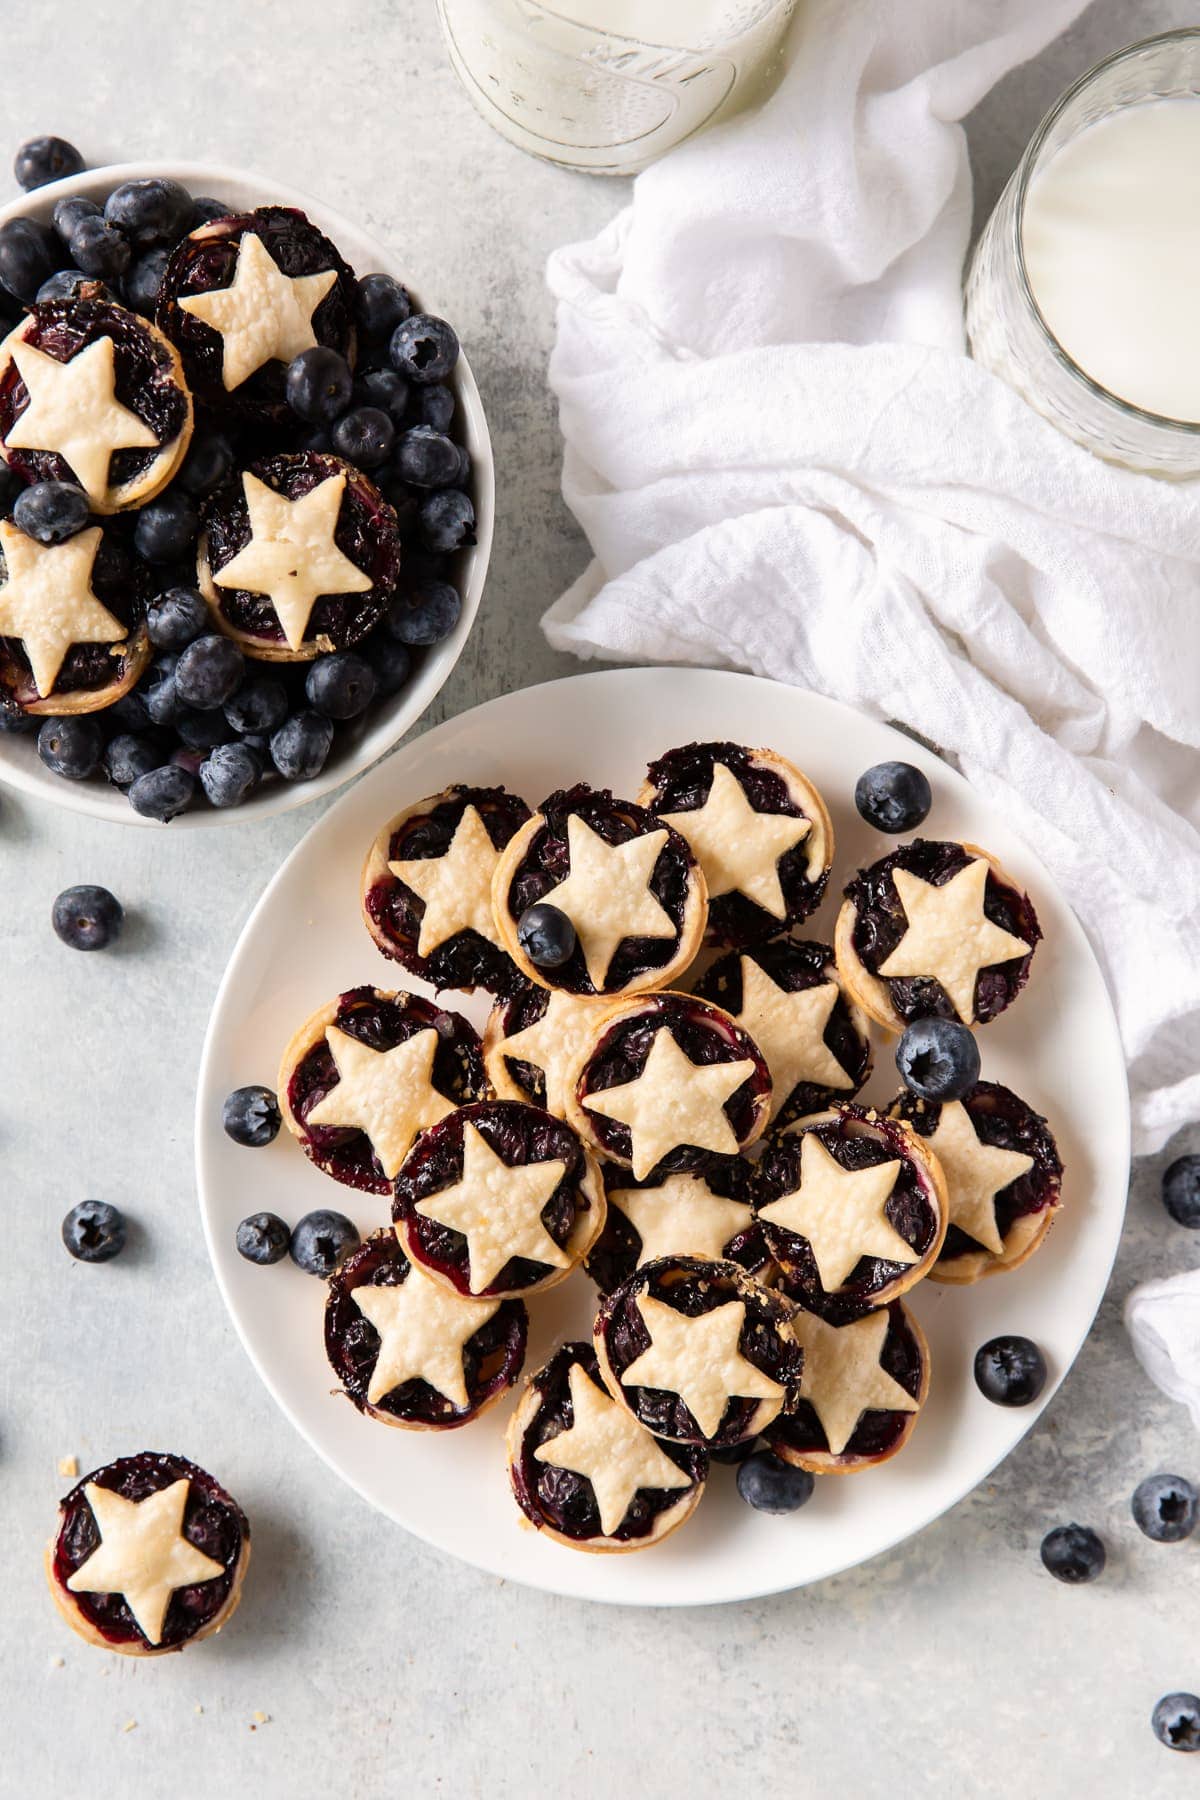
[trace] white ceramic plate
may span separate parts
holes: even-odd
[[[702,1604],[796,1587],[859,1563],[916,1532],[974,1488],[1032,1425],[1042,1407],[1010,1411],[984,1401],[970,1370],[976,1346],[1002,1331],[1028,1334],[1044,1347],[1051,1371],[1043,1406],[1077,1354],[1103,1294],[1123,1221],[1129,1157],[1127,1092],[1121,1049],[1102,977],[1081,929],[1040,864],[956,773],[904,737],[829,700],[749,676],[691,669],[646,669],[584,675],[502,697],[441,725],[379,766],[316,824],[276,875],[244,929],[216,1001],[204,1053],[196,1118],[200,1208],[219,1284],[253,1362],[284,1411],[333,1468],[376,1507],[427,1541],[498,1575],[564,1594],[640,1604]],[[826,796],[839,841],[834,884],[811,934],[829,937],[841,878],[892,845],[859,821],[851,798],[857,773],[877,761],[899,756],[925,768],[936,796],[926,833],[984,843],[1032,893],[1045,931],[1028,989],[1011,1011],[981,1033],[985,1076],[1007,1082],[1051,1119],[1067,1166],[1063,1211],[1045,1246],[1025,1269],[960,1290],[924,1282],[910,1299],[932,1345],[932,1394],[909,1447],[875,1472],[819,1481],[813,1501],[793,1518],[757,1516],[737,1500],[732,1470],[717,1466],[697,1516],[662,1546],[627,1557],[577,1554],[520,1527],[505,1475],[502,1440],[511,1404],[502,1404],[474,1425],[442,1435],[386,1429],[334,1394],[322,1342],[324,1287],[289,1264],[256,1268],[235,1254],[235,1227],[243,1214],[266,1207],[292,1221],[318,1205],[346,1211],[363,1233],[387,1220],[384,1206],[322,1176],[284,1132],[268,1150],[238,1149],[221,1132],[221,1100],[235,1085],[274,1081],[279,1054],[296,1025],[323,1002],[355,984],[404,985],[404,973],[377,953],[359,917],[358,886],[361,858],[378,827],[404,804],[456,782],[509,785],[535,805],[549,790],[580,778],[630,794],[655,753],[697,739],[727,738],[776,748],[805,768]],[[531,1306],[530,1372],[562,1335],[587,1336],[595,1303],[592,1285],[582,1273]],[[887,1099],[899,1085],[883,1042],[868,1096]],[[480,998],[462,1006],[479,1023]]]
[[[391,749],[427,709],[448,678],[464,648],[480,604],[491,551],[494,522],[494,470],[491,443],[479,393],[465,354],[461,355],[452,382],[459,402],[454,434],[466,444],[473,462],[472,496],[476,511],[476,545],[461,553],[454,576],[464,602],[456,630],[440,644],[425,651],[413,678],[399,694],[370,708],[361,734],[350,743],[338,742],[324,771],[311,782],[291,784],[273,781],[260,789],[240,808],[223,810],[197,805],[172,822],[171,833],[264,818],[291,810],[340,788]],[[19,197],[0,209],[0,225],[15,216],[33,216],[49,222],[56,200],[71,194],[101,200],[121,182],[158,174],[180,181],[193,195],[214,195],[238,210],[274,203],[300,208],[335,243],[357,274],[383,270],[403,282],[425,310],[454,320],[454,309],[441,306],[420,284],[420,270],[412,270],[354,223],[305,194],[283,184],[223,165],[180,164],[123,164],[86,172]],[[33,736],[0,735],[0,782],[68,809],[140,827],[157,823],[135,813],[122,793],[98,779],[73,784],[53,774],[38,760]]]

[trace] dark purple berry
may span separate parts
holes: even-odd
[[[376,685],[375,676],[370,664],[354,651],[344,651],[318,657],[309,667],[305,685],[306,698],[315,711],[335,720],[348,720],[361,714],[374,697]]]
[[[286,396],[289,407],[300,418],[315,425],[327,425],[342,414],[350,403],[353,379],[346,359],[333,349],[318,345],[300,352],[288,366],[286,377]]]
[[[13,171],[18,184],[24,191],[30,191],[80,172],[86,167],[81,153],[69,141],[57,136],[47,135],[29,139],[21,145],[14,158]]]
[[[47,719],[39,728],[36,748],[43,764],[55,774],[69,780],[84,780],[99,767],[104,741],[100,725],[92,715],[69,716]]]
[[[124,919],[123,908],[115,896],[103,886],[84,884],[64,889],[53,902],[51,918],[54,931],[63,943],[77,950],[92,951],[106,948],[119,937]]]
[[[395,434],[392,420],[387,412],[372,406],[362,406],[345,413],[333,425],[331,439],[334,451],[364,470],[376,468],[386,461],[392,450]]]
[[[171,762],[136,779],[127,792],[131,806],[140,815],[165,823],[169,822],[185,810],[194,796],[196,785],[195,777],[190,771]]]
[[[396,327],[412,314],[411,300],[405,288],[391,276],[384,273],[369,273],[358,280],[356,298],[356,324],[365,343],[377,343],[390,338]]]
[[[453,329],[445,320],[427,314],[414,314],[396,326],[390,340],[390,355],[393,367],[409,381],[421,385],[443,383],[456,365],[459,355],[459,341]]]
[[[422,540],[430,550],[440,554],[451,554],[465,545],[474,543],[475,512],[470,498],[459,490],[451,488],[431,493],[420,507],[420,528]]]
[[[89,503],[86,493],[75,484],[56,480],[48,480],[36,483],[24,489],[17,497],[13,509],[13,521],[26,535],[45,545],[58,544],[75,535],[85,527],[89,518]]]

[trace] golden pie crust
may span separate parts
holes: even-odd
[[[917,1344],[921,1360],[921,1378],[916,1398],[916,1410],[903,1415],[904,1423],[894,1444],[886,1450],[874,1455],[849,1455],[845,1452],[837,1458],[828,1451],[797,1451],[780,1442],[771,1444],[772,1451],[783,1461],[817,1475],[849,1475],[878,1466],[894,1457],[908,1442],[919,1418],[928,1395],[930,1380],[930,1356],[928,1342],[917,1320],[907,1308],[902,1308],[906,1324]]]
[[[1003,1240],[1004,1252],[998,1256],[983,1248],[940,1260],[929,1271],[930,1279],[945,1285],[970,1285],[983,1278],[1012,1271],[1027,1262],[1044,1242],[1060,1209],[1061,1201],[1017,1218]]]
[[[148,667],[153,653],[146,628],[143,622],[132,635],[114,645],[112,650],[121,652],[114,659],[121,671],[117,679],[98,688],[73,690],[63,692],[53,691],[47,696],[20,703],[21,711],[31,716],[61,717],[82,715],[107,709],[131,691]]]
[[[48,1585],[58,1611],[76,1635],[91,1645],[123,1656],[148,1657],[179,1653],[195,1643],[220,1631],[236,1610],[241,1598],[241,1591],[250,1558],[251,1547],[249,1539],[244,1536],[241,1552],[234,1568],[230,1591],[225,1602],[213,1618],[182,1643],[153,1646],[139,1639],[119,1643],[109,1640],[87,1619],[74,1595],[57,1580],[54,1568],[57,1535],[47,1543],[44,1561]]]

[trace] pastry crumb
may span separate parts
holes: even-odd
[[[264,1724],[270,1722],[269,1715],[260,1710],[256,1710],[253,1715],[253,1720],[255,1726]]]
[[[73,1455],[68,1455],[60,1458],[57,1464],[57,1471],[60,1476],[66,1478],[75,1478],[79,1472],[79,1466],[77,1458]]]
[[[204,1710],[203,1706],[197,1703],[194,1709],[196,1715],[198,1716],[203,1714]]]
[[[51,1669],[56,1670],[65,1667],[65,1659],[60,1655],[54,1655],[49,1658],[49,1665]]]
[[[129,1733],[137,1729],[138,1722],[134,1719],[129,1719],[122,1728],[123,1733]]]

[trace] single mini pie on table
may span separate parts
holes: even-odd
[[[691,1516],[703,1493],[708,1459],[703,1447],[657,1440],[608,1394],[600,1379],[595,1351],[589,1343],[565,1343],[532,1378],[510,1422],[507,1439],[510,1481],[518,1504],[526,1518],[546,1536],[573,1549],[598,1553],[630,1552],[658,1543]]]
[[[724,1008],[756,1043],[767,1061],[773,1084],[771,1119],[781,1123],[822,1109],[836,1099],[852,1099],[866,1080],[872,1064],[867,1017],[841,989],[832,949],[824,944],[783,937],[742,952],[729,952],[708,969],[692,991]]]
[[[361,880],[362,911],[369,933],[382,953],[440,989],[454,987],[471,991],[477,986],[504,994],[524,984],[512,961],[501,946],[491,907],[492,879],[500,853],[531,813],[523,800],[501,788],[481,788],[458,785],[407,806],[381,829],[367,854]]]
[[[150,647],[144,621],[149,590],[148,570],[110,529],[91,525],[63,542],[44,546],[7,520],[0,523],[0,704],[34,715],[64,715],[98,711],[111,705],[133,687],[149,661]]]
[[[820,1474],[843,1474],[869,1468],[894,1456],[909,1439],[929,1388],[929,1347],[917,1322],[898,1300],[839,1325],[802,1310],[792,1319],[792,1333],[804,1351],[798,1402],[791,1412],[775,1420],[766,1430],[765,1440],[781,1459]]]
[[[821,796],[803,773],[776,752],[724,742],[688,745],[668,752],[651,765],[637,799],[685,837],[702,863],[709,894],[708,942],[737,948],[760,941],[809,916],[822,899],[834,853],[833,827]]]
[[[890,1106],[890,1116],[905,1120],[934,1153],[945,1176],[949,1205],[949,1225],[939,1257],[929,1274],[935,1280],[962,1285],[1021,1266],[1045,1240],[1059,1207],[1063,1166],[1047,1121],[1004,1085],[980,1080],[957,1101],[936,1103],[904,1091]]]
[[[608,1391],[647,1429],[666,1439],[724,1450],[755,1436],[796,1400],[803,1357],[788,1325],[794,1308],[787,1299],[750,1278],[736,1263],[665,1257],[643,1267],[600,1301],[593,1333],[599,1368]]]
[[[467,1299],[456,1296],[409,1261],[391,1229],[374,1232],[329,1277],[325,1317],[325,1351],[346,1395],[360,1411],[390,1426],[414,1430],[450,1429],[468,1423],[494,1403],[515,1382],[525,1357],[528,1321],[525,1306],[517,1299]]]
[[[190,387],[214,412],[233,410],[257,422],[286,421],[285,368],[300,352],[319,344],[353,357],[355,276],[332,243],[298,209],[266,206],[204,223],[175,247],[158,290],[157,323],[180,352]]]
[[[514,993],[497,1000],[488,1017],[483,1036],[484,1057],[490,1079],[500,1097],[531,1101],[564,1118],[581,1059],[594,1034],[596,1023],[609,1004],[603,1000],[579,998],[522,981]]]
[[[61,479],[85,489],[93,513],[108,514],[145,504],[165,486],[183,461],[192,432],[192,402],[176,350],[152,324],[108,299],[99,285],[84,288],[81,297],[36,305],[0,345],[0,450],[9,466],[29,483]]]
[[[487,1101],[454,1110],[423,1132],[406,1157],[396,1177],[393,1216],[397,1236],[413,1263],[458,1294],[494,1298],[543,1290],[558,1284],[577,1266],[602,1230],[605,1213],[604,1189],[597,1166],[570,1126],[542,1109],[511,1101]]]
[[[283,1054],[277,1087],[283,1120],[317,1167],[350,1187],[390,1197],[396,1175],[417,1134],[462,1105],[479,1099],[488,1091],[478,1035],[466,1019],[415,994],[363,987],[348,991],[313,1014],[295,1034]]]
[[[79,1481],[60,1503],[58,1532],[47,1548],[46,1572],[54,1602],[70,1626],[85,1641],[129,1656],[147,1656],[178,1650],[221,1629],[236,1608],[250,1555],[250,1526],[240,1507],[214,1478],[189,1460],[170,1454],[147,1452],[113,1461]]]
[[[704,874],[683,837],[641,807],[581,784],[553,794],[509,842],[495,870],[492,904],[500,939],[522,973],[534,983],[584,996],[615,996],[667,986],[690,963],[702,941],[706,914]],[[553,970],[535,966],[518,942],[518,926],[524,911],[537,902],[550,904],[569,917],[578,939],[572,955]]]
[[[197,583],[209,606],[215,626],[236,641],[248,655],[265,661],[298,662],[355,645],[379,622],[394,592],[400,565],[400,540],[395,512],[368,477],[350,463],[322,452],[275,455],[235,474],[207,503],[197,550]]]
[[[949,1215],[945,1179],[932,1151],[909,1126],[854,1104],[842,1104],[792,1125],[774,1137],[757,1169],[755,1209],[773,1257],[785,1271],[789,1291],[810,1310],[842,1319],[895,1298],[931,1271],[944,1239]]]
[[[759,1048],[722,1008],[690,995],[663,993],[623,1000],[601,1013],[584,1056],[568,1106],[568,1119],[603,1157],[632,1169],[636,1179],[708,1167],[714,1157],[734,1157],[757,1139],[766,1124],[771,1095],[770,1074]]]
[[[745,1158],[712,1159],[705,1171],[676,1173],[639,1183],[628,1170],[609,1163],[603,1170],[607,1199],[605,1228],[586,1259],[587,1272],[604,1293],[613,1290],[640,1266],[667,1256],[685,1256],[707,1261],[733,1261],[750,1274],[762,1271],[769,1260],[765,1239],[750,1206],[752,1170]]]
[[[874,1020],[898,1033],[913,1019],[929,1016],[954,1018],[970,1026],[992,1020],[1014,1000],[1027,980],[1033,952],[1042,934],[1032,902],[991,855],[973,844],[917,838],[857,873],[847,886],[835,933],[837,963],[845,988]]]

